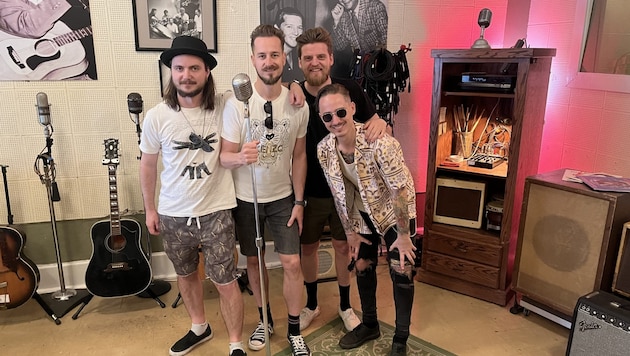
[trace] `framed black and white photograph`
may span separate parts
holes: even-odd
[[[36,6],[37,1],[20,1],[15,4],[3,1],[1,6],[6,7],[6,18],[0,19],[0,46],[3,50],[0,54],[0,80],[5,81],[87,80],[97,80],[97,75],[91,15],[89,7],[79,6],[73,6],[70,1],[57,2],[53,10],[52,4],[48,6]],[[17,11],[18,6],[27,15],[20,15],[21,11]],[[17,10],[9,10],[12,6]],[[3,17],[5,12],[3,7]]]
[[[165,65],[159,60],[158,61],[159,77],[160,81],[161,95],[163,97],[165,91],[168,85],[170,79],[171,71],[170,73],[170,68]]]
[[[217,45],[216,0],[160,0],[132,0],[136,48],[137,51],[160,51],[170,48],[173,38],[182,35],[192,36],[202,39],[206,44],[210,52],[217,53]]]
[[[272,24],[283,31],[285,35],[285,51],[287,59],[282,78],[285,82],[304,79],[302,71],[298,66],[296,38],[306,30],[315,27],[323,27],[330,33],[333,41],[334,63],[331,72],[332,76],[345,78],[350,76],[356,62],[356,56],[355,51],[365,54],[375,49],[386,47],[387,41],[388,15],[388,0],[260,0],[260,13],[261,23]]]

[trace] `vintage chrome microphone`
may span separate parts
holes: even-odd
[[[266,288],[263,269],[267,267],[263,264],[263,246],[264,242],[260,230],[260,226],[258,210],[256,183],[256,179],[253,165],[250,165],[250,169],[252,182],[253,202],[254,206],[256,230],[256,243],[257,249],[260,284],[260,288],[263,314],[263,321],[265,340],[265,345],[266,355],[271,355],[268,326]],[[244,118],[246,133],[246,142],[252,141],[249,112],[249,100],[253,94],[253,90],[249,76],[243,73],[239,73],[233,79],[232,84],[235,95],[238,100],[244,103]]]
[[[478,24],[481,29],[480,37],[474,42],[471,48],[484,48],[491,49],[490,45],[484,37],[485,29],[490,26],[492,15],[491,9],[485,8],[480,11],[478,18]]]

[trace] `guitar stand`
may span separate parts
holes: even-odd
[[[165,308],[165,304],[160,300],[159,296],[167,293],[172,288],[169,282],[162,280],[153,280],[149,286],[142,292],[137,295],[138,297],[145,298],[152,298],[159,304],[161,308]]]
[[[77,290],[75,295],[68,299],[62,300],[54,298],[53,293],[41,295],[35,291],[33,297],[47,314],[49,315],[56,325],[61,325],[61,318],[80,304],[82,304],[78,311],[71,317],[75,321],[81,311],[89,302],[92,298],[94,296],[84,289]]]

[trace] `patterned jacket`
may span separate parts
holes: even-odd
[[[405,163],[399,142],[393,137],[386,135],[372,143],[368,143],[365,138],[363,124],[355,123],[356,134],[355,163],[360,184],[360,195],[364,206],[379,234],[383,235],[386,231],[396,225],[396,217],[394,213],[392,190],[407,187],[408,205],[409,219],[416,218],[415,193],[413,179]],[[332,134],[328,134],[318,145],[318,158],[334,198],[336,209],[341,219],[344,228],[350,226],[355,232],[367,234],[371,233],[363,219],[353,218],[348,212],[346,201],[346,187],[349,182],[343,175],[336,146],[336,137]]]

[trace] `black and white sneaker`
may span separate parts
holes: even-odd
[[[230,356],[247,356],[247,355],[244,350],[240,349],[234,349],[230,354]]]
[[[260,350],[264,348],[266,343],[264,325],[262,321],[259,321],[258,325],[254,331],[251,335],[249,339],[248,345],[250,349],[256,351]],[[268,326],[268,332],[270,338],[273,333],[273,327],[270,323]]]
[[[310,356],[311,352],[306,344],[302,335],[288,335],[288,340],[291,347],[292,353],[293,356]]]
[[[209,325],[206,330],[203,334],[198,336],[191,330],[182,338],[173,345],[169,351],[169,355],[174,356],[180,356],[185,355],[198,345],[209,340],[213,337],[213,333]]]

